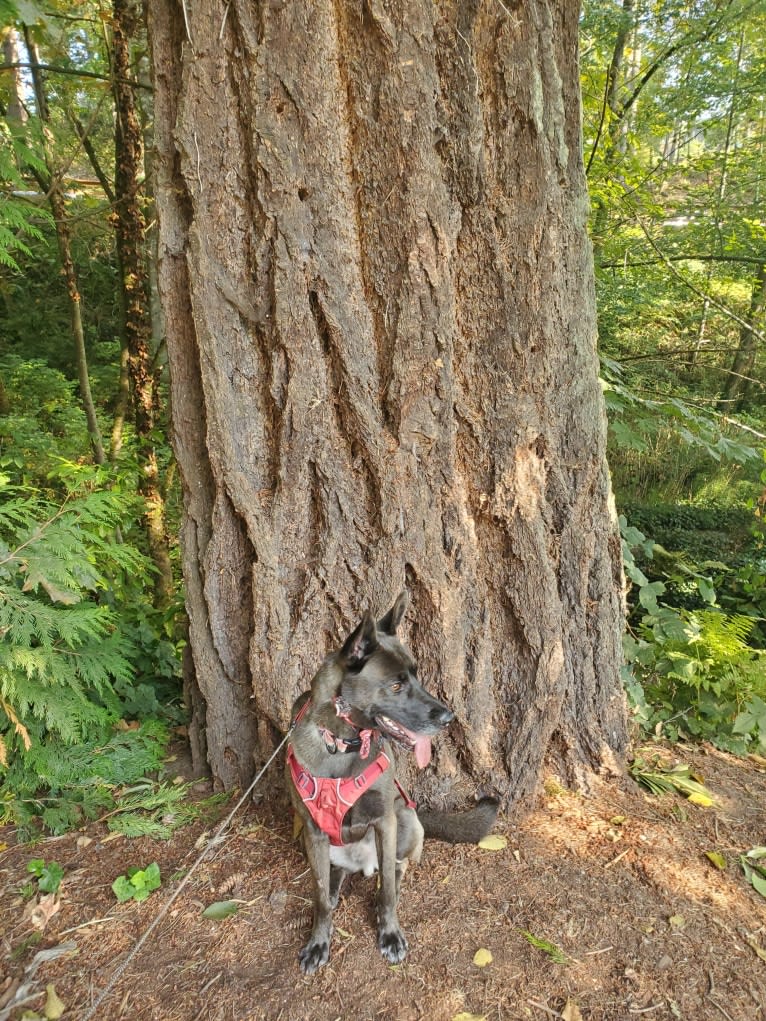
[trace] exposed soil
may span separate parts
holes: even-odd
[[[97,1018],[229,1021],[449,1021],[462,1013],[492,1019],[619,1021],[630,1019],[702,1021],[766,1021],[766,902],[744,880],[738,855],[766,841],[766,772],[760,763],[737,760],[712,749],[682,749],[682,759],[696,767],[718,799],[716,808],[700,808],[676,796],[653,797],[631,783],[602,783],[588,799],[563,790],[550,780],[538,808],[521,820],[501,820],[496,828],[509,842],[501,851],[428,842],[422,862],[405,876],[400,915],[411,949],[405,964],[389,967],[377,952],[374,928],[374,881],[357,877],[348,886],[336,912],[331,963],[313,977],[302,977],[296,959],[310,928],[310,880],[282,797],[273,786],[266,801],[239,811],[226,838],[203,863],[99,1008]],[[49,983],[66,1006],[64,1018],[81,1018],[160,911],[199,851],[202,822],[181,831],[170,841],[109,839],[103,825],[33,845],[16,845],[12,831],[0,833],[0,913],[4,975],[0,980],[0,1021],[20,1019],[26,1008],[42,1016]],[[19,896],[31,857],[58,861],[65,869],[58,912],[51,916],[38,943],[31,946],[30,900]],[[160,864],[163,886],[143,903],[116,904],[110,885],[130,865]],[[238,913],[220,922],[201,917],[205,905],[232,897],[241,901]],[[557,946],[567,960],[562,964],[528,942],[525,932]],[[27,971],[41,949],[67,946],[71,951]],[[492,962],[481,969],[472,961],[479,947],[491,951]],[[29,1002],[7,1010],[22,985],[28,984]],[[708,851],[720,851],[728,865],[721,871],[705,857]]]

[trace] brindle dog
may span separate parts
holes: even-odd
[[[395,634],[408,602],[403,592],[378,624],[368,612],[338,651],[328,656],[313,679],[311,689],[296,702],[293,712],[294,727],[288,752],[287,781],[295,809],[301,819],[304,844],[315,885],[313,926],[310,938],[298,957],[304,974],[311,974],[329,960],[332,926],[331,917],[346,875],[360,870],[367,876],[380,869],[377,911],[378,947],[387,962],[402,962],[409,948],[396,916],[401,882],[408,861],[419,862],[424,835],[454,842],[477,842],[489,831],[497,815],[498,801],[485,797],[471,810],[459,813],[418,813],[395,780],[389,741],[413,752],[420,768],[430,761],[430,738],[453,720],[453,713],[421,687],[411,653]],[[342,807],[334,822],[321,814],[334,799]]]

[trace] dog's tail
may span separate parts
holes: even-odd
[[[423,827],[426,837],[438,839],[452,843],[478,843],[491,829],[497,816],[499,805],[498,799],[491,797],[484,797],[472,809],[462,812],[433,812],[425,810],[418,810],[418,817]]]

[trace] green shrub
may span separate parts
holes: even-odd
[[[3,774],[3,817],[27,828],[38,815],[45,826],[57,833],[112,806],[116,786],[132,782],[158,768],[168,735],[168,723],[149,715],[136,728],[125,728],[124,718],[148,708],[157,714],[160,702],[152,687],[159,679],[143,671],[151,665],[146,653],[153,636],[161,650],[159,683],[171,688],[177,669],[164,638],[157,634],[149,599],[151,572],[147,559],[134,546],[116,539],[116,530],[139,516],[141,503],[115,486],[107,488],[96,470],[73,471],[72,491],[60,505],[53,504],[34,490],[3,488],[0,509],[0,739],[0,770]]]
[[[665,580],[650,580],[636,561],[636,552],[651,563],[658,549],[670,556],[621,518],[626,574],[633,583],[635,596],[630,627],[623,644],[629,669],[625,680],[638,722],[646,729],[674,740],[682,736],[708,739],[716,745],[742,755],[749,750],[766,751],[766,714],[760,710],[766,693],[766,653],[750,644],[758,618],[745,614],[724,612],[717,604],[717,595],[711,578],[690,564],[671,559],[675,573],[665,573],[670,578],[684,577],[689,590],[694,590],[700,606],[693,609],[669,605],[659,601],[668,591]]]

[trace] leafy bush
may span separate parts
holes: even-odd
[[[76,461],[82,451],[88,450],[89,443],[86,419],[75,395],[76,384],[42,361],[7,355],[0,358],[0,382],[4,402],[0,408],[0,469],[12,484],[20,486],[30,485],[43,490],[52,496],[54,488],[61,492],[61,486],[54,486],[57,470],[63,461]]]
[[[766,654],[749,643],[757,618],[742,614],[726,613],[717,606],[716,593],[710,577],[682,561],[684,577],[704,608],[681,608],[658,601],[666,592],[665,580],[650,580],[637,563],[635,551],[651,561],[658,547],[622,518],[626,573],[635,586],[637,597],[624,643],[626,658],[630,667],[626,681],[636,717],[645,728],[674,740],[681,736],[705,737],[720,747],[741,754],[749,750],[766,750],[766,713],[761,709],[766,691]]]
[[[150,699],[154,677],[138,671],[151,635],[152,610],[147,597],[151,578],[148,560],[134,547],[115,538],[116,529],[138,516],[140,502],[115,487],[105,488],[95,470],[74,472],[72,492],[57,506],[32,489],[4,489],[5,502],[0,509],[0,729],[0,770],[4,773],[2,817],[27,828],[38,815],[45,826],[56,833],[114,807],[115,794],[122,785],[134,782],[158,767],[168,735],[168,723],[148,715],[135,729],[121,721],[148,704],[157,712],[158,698]],[[146,630],[141,645],[132,639],[142,619]],[[164,649],[166,673],[174,672],[168,651]]]

